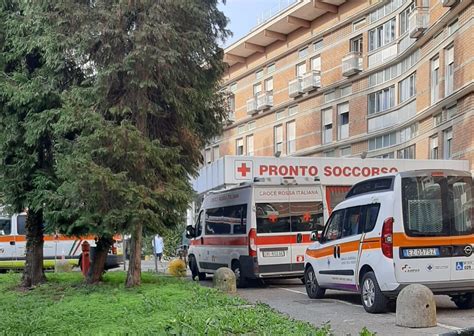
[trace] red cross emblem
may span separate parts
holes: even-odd
[[[237,171],[235,178],[238,179],[251,179],[252,177],[252,162],[250,161],[236,161],[235,164],[236,173]]]
[[[278,216],[274,214],[272,214],[268,216],[268,219],[271,221],[269,222],[275,223],[277,222]]]
[[[303,217],[303,221],[305,222],[309,222],[311,219],[311,214],[309,212],[305,212],[307,213],[304,213]]]

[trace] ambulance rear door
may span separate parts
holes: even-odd
[[[15,255],[15,238],[12,231],[13,227],[12,226],[12,221],[11,217],[0,217],[0,269],[10,269],[13,265],[13,259]]]

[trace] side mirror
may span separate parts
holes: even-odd
[[[195,229],[192,225],[188,225],[186,228],[186,232],[185,234],[186,238],[190,239],[195,237]]]
[[[322,231],[312,231],[310,235],[311,242],[312,241],[321,241],[322,235]]]

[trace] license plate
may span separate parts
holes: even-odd
[[[417,257],[427,257],[431,256],[436,257],[440,255],[439,248],[411,248],[409,249],[404,249],[403,252],[403,256],[408,258]]]
[[[263,257],[285,257],[285,251],[263,251]]]

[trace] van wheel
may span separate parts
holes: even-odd
[[[326,289],[320,287],[317,281],[317,279],[313,268],[311,265],[306,268],[304,275],[304,281],[307,294],[309,298],[314,299],[320,299],[324,297]]]
[[[363,306],[365,310],[369,313],[382,313],[386,312],[388,305],[388,299],[381,291],[375,276],[374,272],[368,272],[362,277],[361,292],[361,297]]]
[[[472,293],[465,293],[467,294],[452,296],[451,299],[456,305],[459,309],[470,309],[474,308],[474,294]]]
[[[238,288],[244,288],[248,286],[247,280],[242,274],[240,263],[238,261],[234,261],[233,263],[232,261],[232,271],[234,272],[236,280],[236,284]]]
[[[202,272],[199,272],[198,266],[196,260],[194,256],[190,256],[189,259],[189,265],[192,275],[192,280],[196,280],[196,276],[200,281],[206,280],[206,273]]]

